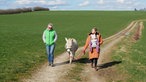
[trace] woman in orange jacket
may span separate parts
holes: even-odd
[[[98,70],[97,67],[97,63],[99,56],[100,50],[100,46],[103,42],[102,38],[99,32],[97,32],[97,28],[93,28],[91,32],[91,34],[90,32],[86,40],[86,41],[83,51],[84,55],[86,50],[89,46],[90,50],[89,48],[89,59],[91,62],[91,67],[94,68],[96,69],[94,70]]]

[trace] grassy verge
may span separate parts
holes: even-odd
[[[123,41],[120,45],[119,43],[119,49],[117,50],[112,54],[114,54],[113,56],[113,60],[119,60],[123,62],[121,64],[116,66],[118,74],[123,75],[123,79],[121,78],[122,80],[119,82],[145,82],[146,80],[146,60],[145,62],[146,58],[145,53],[146,53],[145,48],[146,50],[145,41],[146,43],[146,38],[144,36],[146,33],[146,29],[144,29],[142,35],[140,39],[136,42],[131,41],[131,37],[130,39],[128,38],[124,40]],[[145,25],[146,27],[146,22]]]

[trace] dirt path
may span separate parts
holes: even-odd
[[[68,59],[69,61],[68,56],[68,54],[65,52],[61,54],[53,60],[55,61],[54,66],[55,67],[50,67],[48,64],[48,62],[41,67],[41,68],[37,70],[37,73],[33,74],[32,73],[32,77],[27,79],[24,79],[23,82],[59,82],[59,78],[62,76],[66,75],[68,73],[69,69],[70,69],[75,66],[73,65],[75,64],[71,64],[70,66]],[[77,54],[78,52],[79,51],[83,48],[80,48],[78,49]]]
[[[68,54],[66,53],[62,53],[64,54],[61,54],[57,57],[55,59],[55,67],[52,67],[48,66],[48,63],[45,64],[39,69],[38,70],[35,74],[32,74],[32,77],[27,79],[23,79],[23,82],[60,82],[59,80],[61,77],[66,75],[69,71],[69,70],[75,66],[74,64],[68,64]],[[102,64],[104,60],[104,63],[107,58],[109,56],[105,53],[109,53],[107,52],[111,50],[110,49],[117,43],[120,42],[121,39],[125,37],[125,35],[128,35],[131,30],[136,26],[138,22],[135,22],[135,21],[131,23],[127,28],[112,36],[108,38],[104,39],[105,43],[106,44],[102,47],[101,52],[101,56],[98,62],[100,63],[98,64]],[[81,75],[82,78],[86,78],[86,79],[82,81],[85,82],[105,82],[104,78],[100,77],[100,75],[93,71],[96,71],[92,69],[88,63],[87,65],[84,69],[82,74]],[[77,52],[83,49],[81,48],[79,48]],[[112,40],[113,38],[114,40],[114,41]]]

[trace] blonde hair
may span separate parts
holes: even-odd
[[[47,24],[53,27],[53,24],[51,23]]]
[[[97,33],[98,29],[95,27],[91,28],[94,29]]]

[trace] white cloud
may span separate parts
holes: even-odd
[[[85,0],[87,1],[82,2],[84,3],[79,4],[80,7],[87,6],[89,5],[89,1]]]
[[[123,2],[124,4],[125,0],[117,0],[117,2],[122,4]]]
[[[104,0],[100,0],[96,3],[100,4],[104,4]]]
[[[62,0],[50,0],[52,1],[44,0],[16,0],[16,2],[15,3],[19,5],[25,5],[34,4],[47,5],[63,5],[67,3]]]
[[[29,4],[34,0],[15,0],[17,1],[14,3],[19,4],[21,5],[22,4]]]
[[[4,0],[0,0],[0,6],[3,5],[5,5],[9,3],[8,1]]]
[[[45,0],[46,2],[46,4],[51,5],[62,5],[66,4],[66,2],[62,0],[55,0],[49,1]]]
[[[59,7],[57,6],[54,6],[50,8],[54,9],[57,9]]]

